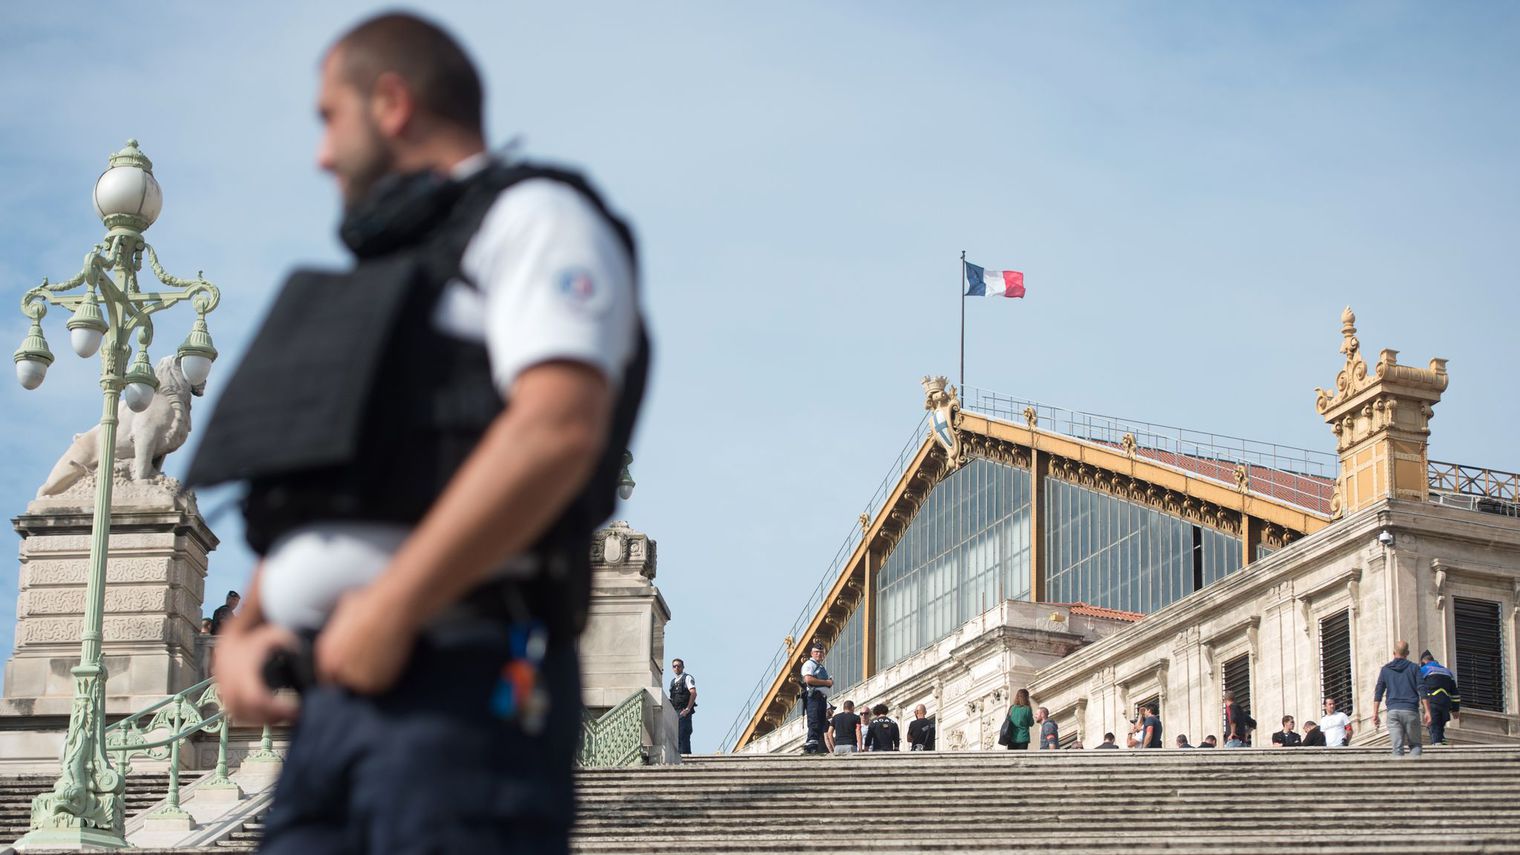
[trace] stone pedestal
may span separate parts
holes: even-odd
[[[650,723],[653,745],[646,746],[655,762],[674,757],[675,723],[663,686],[664,633],[671,611],[653,581],[656,574],[656,542],[620,521],[594,534],[591,547],[593,571],[589,620],[580,642],[584,704],[596,716],[619,704],[636,691],[645,691],[660,702]]]
[[[178,481],[162,476],[142,482],[116,475],[106,578],[102,663],[108,671],[105,705],[108,716],[133,712],[203,679],[195,645],[201,613],[208,556],[218,542],[198,512],[193,494],[182,493]],[[78,663],[88,574],[95,481],[91,474],[60,495],[34,500],[12,523],[21,537],[15,652],[5,666],[4,698],[0,700],[0,728],[14,732],[29,719],[40,722],[59,715],[66,722],[75,688],[69,670]]]
[[[669,608],[653,583],[656,573],[656,542],[621,521],[597,532],[592,538],[592,592],[588,624],[580,642],[584,703],[594,713],[613,707],[637,690],[650,689],[655,697],[662,697],[664,630],[670,616]]]

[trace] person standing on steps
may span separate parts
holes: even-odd
[[[1256,726],[1255,720],[1235,701],[1233,691],[1226,691],[1223,695],[1224,700],[1223,721],[1225,732],[1224,747],[1229,748],[1247,747],[1250,743],[1250,733]]]
[[[823,663],[825,651],[821,644],[814,643],[809,650],[809,658],[801,667],[800,679],[804,689],[804,699],[807,729],[807,735],[803,750],[805,754],[825,754],[824,735],[829,722],[826,714],[828,690],[834,685]]]
[[[885,704],[879,703],[872,708],[873,718],[865,736],[865,750],[871,752],[890,751],[895,752],[900,750],[900,733],[898,724],[888,714],[888,708]]]
[[[1271,743],[1273,747],[1294,747],[1301,746],[1303,741],[1301,735],[1295,731],[1295,720],[1292,715],[1282,717],[1282,731],[1273,733],[1271,737]]]
[[[1346,713],[1337,711],[1338,703],[1336,697],[1324,697],[1323,702],[1323,715],[1319,720],[1317,726],[1321,733],[1327,747],[1345,747],[1349,745],[1354,729],[1350,718]]]
[[[1304,730],[1301,747],[1326,747],[1327,743],[1325,731],[1319,727],[1315,721],[1306,721],[1304,724]]]
[[[927,711],[925,705],[919,703],[914,710],[914,720],[908,725],[908,740],[910,744],[910,751],[934,751],[934,721],[927,717]]]
[[[1040,750],[1049,749],[1053,750],[1059,748],[1059,732],[1057,723],[1051,718],[1047,708],[1042,706],[1036,711],[1035,720],[1040,726]]]
[[[854,704],[852,700],[845,700],[842,705],[842,711],[835,713],[830,719],[830,725],[825,734],[826,749],[829,753],[840,755],[856,753],[861,750],[862,743],[861,722],[860,718],[854,711]]]
[[[1139,711],[1141,727],[1140,749],[1159,749],[1164,747],[1162,723],[1155,708],[1149,705],[1141,706]]]
[[[696,705],[697,689],[693,676],[685,670],[683,660],[678,658],[671,661],[673,676],[670,686],[669,695],[672,706],[678,713],[678,752],[684,755],[691,754],[692,719]]]
[[[615,509],[619,474],[641,401],[650,354],[638,306],[633,232],[583,177],[492,155],[485,144],[483,86],[475,65],[451,34],[414,15],[389,12],[357,24],[326,51],[320,65],[318,166],[333,175],[345,208],[339,235],[354,259],[344,270],[295,272],[284,286],[217,405],[186,479],[187,487],[242,481],[245,536],[259,559],[242,611],[225,627],[214,652],[220,696],[229,717],[246,726],[298,718],[265,826],[264,855],[304,855],[424,852],[568,853],[575,806],[573,767],[583,711],[576,641],[590,609],[590,535]],[[265,684],[281,657],[302,686],[299,709]]]
[[[1428,649],[1421,653],[1421,691],[1427,702],[1429,712],[1425,723],[1429,730],[1429,740],[1432,745],[1446,745],[1445,729],[1448,722],[1455,720],[1459,713],[1461,701],[1457,683],[1454,674],[1438,662]]]
[[[1031,731],[1036,721],[1031,705],[1028,689],[1022,688],[1017,691],[1008,714],[1008,720],[1010,724],[1008,750],[1027,750],[1031,740]]]
[[[1387,698],[1388,727],[1391,740],[1391,751],[1394,757],[1404,756],[1406,749],[1410,755],[1418,757],[1422,752],[1420,725],[1422,711],[1424,720],[1430,720],[1429,700],[1421,695],[1418,666],[1408,659],[1409,643],[1399,639],[1394,648],[1392,660],[1382,667],[1375,687],[1372,721],[1374,729],[1380,726],[1379,705]]]

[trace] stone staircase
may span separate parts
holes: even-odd
[[[1416,759],[1395,760],[1379,749],[1095,751],[897,754],[814,757],[764,755],[691,757],[680,766],[587,770],[579,774],[580,818],[573,844],[576,853],[783,853],[849,851],[874,855],[947,851],[1060,853],[1068,855],[1164,850],[1170,853],[1379,853],[1385,855],[1520,853],[1520,748],[1437,748]],[[50,777],[0,780],[0,840],[13,840],[25,832],[31,796],[51,785]],[[216,845],[178,852],[252,852],[262,830],[261,816]],[[129,810],[150,806],[164,792],[164,776],[134,775],[129,781]],[[137,849],[141,855],[167,850]]]
[[[1398,761],[1378,749],[1287,749],[874,754],[837,757],[764,756],[691,758],[681,766],[587,771],[580,779],[580,820],[573,845],[577,853],[646,853],[947,852],[1112,853],[1161,850],[1200,853],[1520,853],[1520,749],[1441,748]]]

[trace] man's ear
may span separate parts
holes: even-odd
[[[401,76],[393,72],[384,72],[377,77],[371,89],[369,100],[369,108],[372,122],[385,138],[394,139],[402,135],[416,116],[416,100],[410,87]]]

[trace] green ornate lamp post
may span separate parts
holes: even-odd
[[[133,139],[113,156],[94,188],[95,205],[108,232],[86,255],[82,271],[63,283],[44,282],[23,295],[21,309],[31,320],[30,330],[14,356],[17,378],[27,390],[40,386],[53,359],[40,325],[49,304],[73,311],[66,325],[72,347],[82,358],[101,352],[102,415],[100,423],[98,465],[80,664],[72,670],[75,688],[60,777],[52,790],[33,799],[30,832],[18,843],[31,848],[64,847],[111,848],[125,846],[122,799],[126,781],[106,758],[103,736],[106,671],[100,660],[119,400],[136,413],[148,408],[159,385],[147,353],[154,336],[153,315],[182,301],[190,300],[197,318],[178,352],[180,369],[191,386],[204,384],[216,355],[204,318],[219,302],[219,290],[199,274],[189,281],[166,274],[143,234],[159,215],[163,199],[150,162]],[[137,277],[145,255],[156,278],[170,290],[142,291]],[[134,337],[139,348],[129,364]]]

